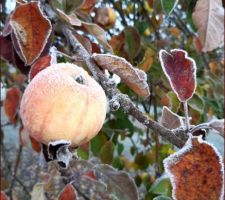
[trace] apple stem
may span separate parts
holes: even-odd
[[[188,106],[187,101],[184,101],[183,103],[184,107],[185,121],[186,126],[186,130],[189,131],[190,127],[189,117],[188,112]]]

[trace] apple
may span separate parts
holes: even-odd
[[[101,86],[82,68],[70,63],[59,63],[46,68],[37,74],[31,81],[26,88],[22,97],[20,108],[20,114],[24,127],[29,133],[31,137],[44,144],[48,144],[50,142],[60,140],[66,140],[71,142],[71,146],[78,146],[89,141],[91,139],[100,131],[105,119],[107,107],[107,102],[105,93]]]

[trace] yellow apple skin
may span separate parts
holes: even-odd
[[[63,140],[71,141],[71,146],[78,146],[87,142],[97,134],[101,128],[104,122],[106,114],[107,102],[104,91],[100,85],[83,69],[73,64],[67,63],[60,63],[51,66],[38,73],[27,86],[22,98],[20,108],[20,113],[23,124],[31,136],[41,143],[46,144],[52,141]],[[76,78],[80,76],[84,78],[84,83],[82,84],[77,82]]]

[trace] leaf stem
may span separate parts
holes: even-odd
[[[186,130],[189,131],[190,127],[190,124],[188,112],[188,107],[187,100],[183,102],[184,107],[185,121],[186,126]]]

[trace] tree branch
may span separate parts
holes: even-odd
[[[116,88],[115,84],[107,78],[94,61],[91,57],[91,56],[86,50],[80,43],[73,34],[72,30],[66,25],[62,25],[62,31],[65,36],[72,47],[73,47],[74,53],[82,57],[93,76],[101,85],[105,91],[106,94],[111,100],[112,98],[119,102],[120,106],[120,109],[127,114],[131,114],[134,118],[147,127],[151,129],[176,146],[180,148],[184,145],[188,137],[185,130],[181,129],[178,130],[180,131],[173,131],[166,128],[160,125],[160,124],[153,120],[143,113],[138,109],[136,107],[127,95],[123,94]]]

